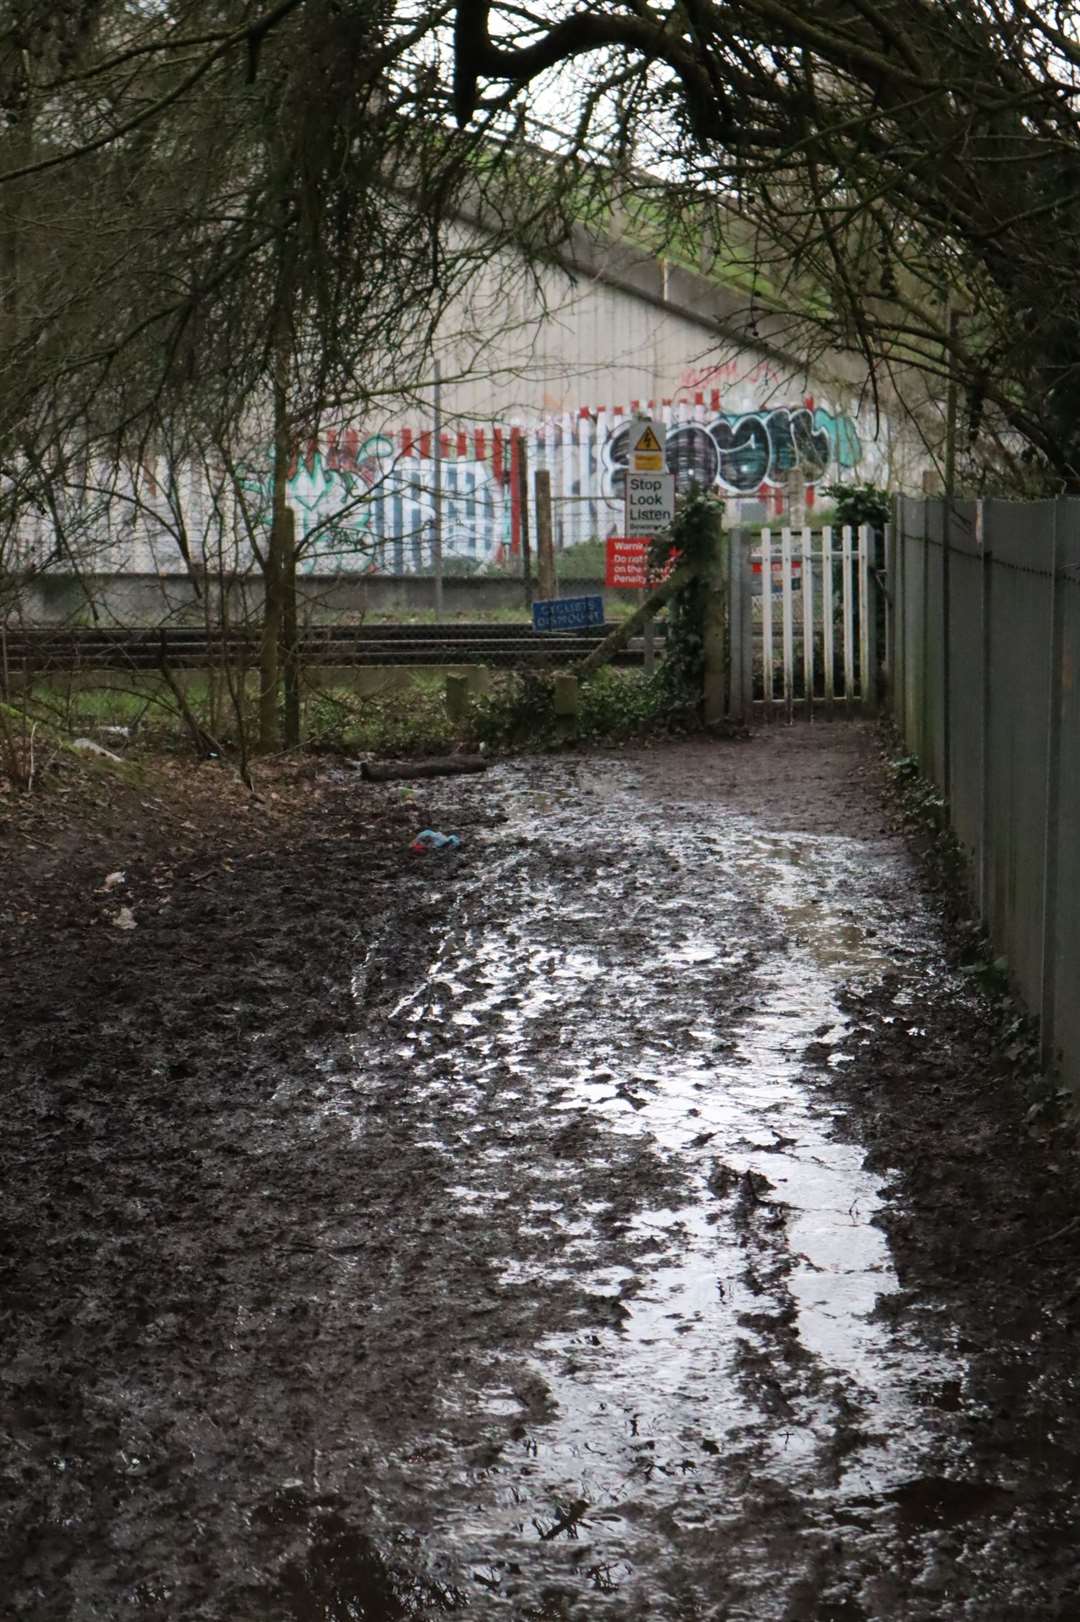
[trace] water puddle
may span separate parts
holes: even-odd
[[[484,877],[453,904],[426,978],[397,1001],[382,1033],[358,1039],[358,1068],[376,1073],[372,1045],[381,1041],[437,1110],[449,1193],[474,1216],[507,1205],[533,1251],[497,1259],[494,1279],[503,1292],[572,1285],[591,1306],[580,1328],[548,1335],[526,1355],[527,1380],[474,1395],[464,1380],[444,1389],[447,1422],[471,1401],[492,1442],[481,1468],[454,1467],[431,1480],[425,1547],[431,1564],[477,1594],[478,1614],[781,1617],[847,1505],[847,1538],[872,1540],[878,1521],[913,1512],[928,1421],[926,1391],[957,1389],[958,1369],[905,1341],[878,1307],[899,1288],[877,1215],[884,1181],[845,1134],[827,1082],[849,1028],[837,996],[843,986],[880,977],[901,945],[874,882],[894,848],[841,837],[773,833],[721,806],[640,795],[630,769],[615,764],[581,773],[562,765],[571,793],[533,792],[512,778]],[[640,1156],[668,1176],[663,1200],[607,1195],[604,1167]],[[556,1150],[540,1168],[527,1157],[538,1098]],[[496,1134],[476,1115],[477,1090],[497,1086],[502,1115]],[[716,1529],[739,1545],[738,1569],[716,1577]],[[548,1610],[521,1609],[538,1592]],[[941,1515],[960,1513],[941,1490]]]

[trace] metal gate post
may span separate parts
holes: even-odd
[[[741,656],[743,598],[741,588],[741,553],[740,544],[741,530],[726,531],[725,559],[726,563],[728,618],[729,714],[732,721],[741,721],[745,718],[746,702],[743,680],[744,671]]]
[[[876,549],[876,535],[870,527],[863,525],[858,532],[859,611],[860,627],[859,668],[860,676],[860,708],[863,715],[875,714],[877,710],[877,602],[878,578],[871,551]]]
[[[892,513],[892,529],[885,531],[885,567],[889,581],[889,696],[892,703],[892,716],[906,741],[906,708],[905,693],[908,682],[908,664],[906,658],[906,568],[908,557],[908,540],[906,536],[906,502],[904,496],[896,496]]]
[[[740,642],[733,646],[733,660],[740,665],[743,708],[741,718],[747,727],[752,723],[754,711],[754,625],[753,614],[754,580],[752,554],[753,540],[750,528],[740,528],[735,535],[734,559],[736,566],[734,589],[740,600],[739,612],[741,629]]]

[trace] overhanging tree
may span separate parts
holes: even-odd
[[[259,730],[264,749],[277,742],[279,688],[297,552],[288,522],[286,476],[299,448],[318,440],[325,423],[362,418],[373,400],[422,386],[438,318],[498,241],[553,217],[520,189],[512,192],[484,128],[454,133],[423,52],[444,13],[426,7],[412,13],[371,0],[287,0],[259,14],[241,0],[199,0],[150,8],[109,0],[84,0],[76,23],[56,31],[47,5],[0,9],[0,200],[0,315],[0,519],[14,536],[28,507],[47,510],[55,488],[78,481],[78,468],[104,456],[133,467],[153,454],[162,431],[195,459],[265,437],[272,488],[267,528],[251,537],[265,581]],[[457,224],[467,211],[484,214],[483,239]]]
[[[663,167],[669,185],[653,218],[675,243],[709,225],[722,252],[756,271],[765,305],[786,312],[806,347],[818,341],[862,351],[874,376],[924,374],[932,390],[953,375],[966,393],[968,441],[995,434],[1005,454],[1022,444],[1027,465],[1052,487],[1080,489],[1080,311],[1075,270],[1080,242],[1080,8],[1068,0],[1048,8],[1011,0],[831,0],[809,7],[772,0],[687,0],[578,6],[557,17],[483,0],[460,0],[455,9],[454,113],[463,127],[495,105],[536,99],[570,70],[597,137]]]
[[[150,8],[120,0],[84,0],[76,9],[27,0],[0,10],[0,315],[0,473],[9,514],[36,500],[87,445],[135,455],[163,411],[187,424],[201,447],[259,403],[283,452],[346,402],[359,410],[388,362],[416,383],[433,320],[471,266],[509,241],[542,258],[576,220],[632,235],[751,288],[742,332],[752,344],[782,334],[788,352],[846,348],[863,354],[873,383],[891,373],[909,399],[918,376],[939,401],[950,377],[962,387],[968,439],[1044,488],[1080,489],[1080,309],[1074,287],[1078,239],[1080,0],[1038,10],[1020,0],[828,0],[809,9],[779,0],[624,0],[551,12],[514,1],[283,0],[261,9],[239,0],[169,0]],[[457,217],[483,226],[468,254],[447,253],[447,222]],[[288,539],[270,526],[268,613]],[[277,697],[270,630],[263,693]]]

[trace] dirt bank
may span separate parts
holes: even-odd
[[[825,727],[594,758],[505,763],[483,778],[406,792],[325,769],[217,815],[213,792],[78,828],[9,836],[4,951],[6,1122],[0,1153],[4,1234],[0,1611],[24,1622],[134,1617],[226,1622],[463,1616],[490,1618],[1043,1619],[1080,1615],[1070,1547],[1080,1444],[1074,1389],[1077,1252],[1073,1139],[1030,1123],[986,990],[962,972],[885,801],[871,733]],[[461,850],[416,857],[408,842],[425,824],[461,832]]]

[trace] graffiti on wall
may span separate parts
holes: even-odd
[[[332,432],[296,451],[288,472],[287,493],[295,517],[301,569],[313,573],[378,571],[404,573],[430,569],[438,528],[444,558],[465,568],[497,563],[517,550],[521,535],[519,460],[527,456],[528,475],[545,468],[551,476],[555,544],[559,548],[620,532],[629,428],[638,404],[567,413],[527,426],[459,426],[443,434],[438,456],[430,429],[401,427],[379,433]],[[247,534],[270,528],[273,455],[268,446],[252,454],[238,479],[197,466],[172,467],[163,461],[125,471],[106,468],[76,491],[82,506],[67,527],[66,546],[77,528],[92,536],[96,557],[118,570],[168,572],[179,567],[178,535],[216,561],[225,547],[237,569],[253,564]],[[723,412],[719,390],[649,406],[667,426],[666,458],[681,491],[693,484],[723,493],[730,501],[768,501],[775,512],[792,476],[807,489],[858,466],[864,454],[853,419],[812,403]],[[48,515],[41,515],[26,538],[27,556],[50,556],[57,546]]]
[[[330,567],[336,559],[340,568],[370,567],[398,573],[428,568],[431,562],[438,506],[443,554],[482,563],[510,541],[510,509],[502,480],[496,477],[489,462],[466,456],[445,456],[436,470],[434,456],[421,454],[418,442],[403,450],[399,437],[383,434],[367,439],[358,458],[347,460],[314,446],[295,459],[287,483],[289,502],[295,514],[302,569],[310,573]],[[265,477],[259,493],[266,495]]]
[[[746,497],[757,494],[764,485],[783,486],[789,475],[796,472],[806,485],[815,486],[830,472],[855,468],[861,457],[861,445],[852,419],[823,409],[804,407],[782,407],[736,414],[724,413],[707,423],[685,422],[668,430],[665,455],[668,470],[675,474],[678,492],[693,485]],[[604,448],[608,490],[612,499],[621,500],[628,455],[630,425],[627,421],[612,434]]]
[[[293,461],[288,488],[304,550],[304,568],[315,570],[367,556],[370,566],[399,572],[428,567],[432,555],[437,484],[444,556],[480,563],[499,559],[515,542],[511,452],[515,441],[528,446],[530,469],[546,468],[552,473],[557,545],[563,546],[620,529],[631,417],[618,409],[553,419],[530,429],[473,429],[445,435],[437,469],[429,433],[402,430],[361,439],[356,434],[328,437],[325,446],[311,445]],[[863,451],[855,423],[848,415],[808,403],[692,416],[692,406],[667,407],[666,461],[681,493],[693,484],[739,499],[754,499],[784,488],[793,473],[807,489],[859,466]]]

